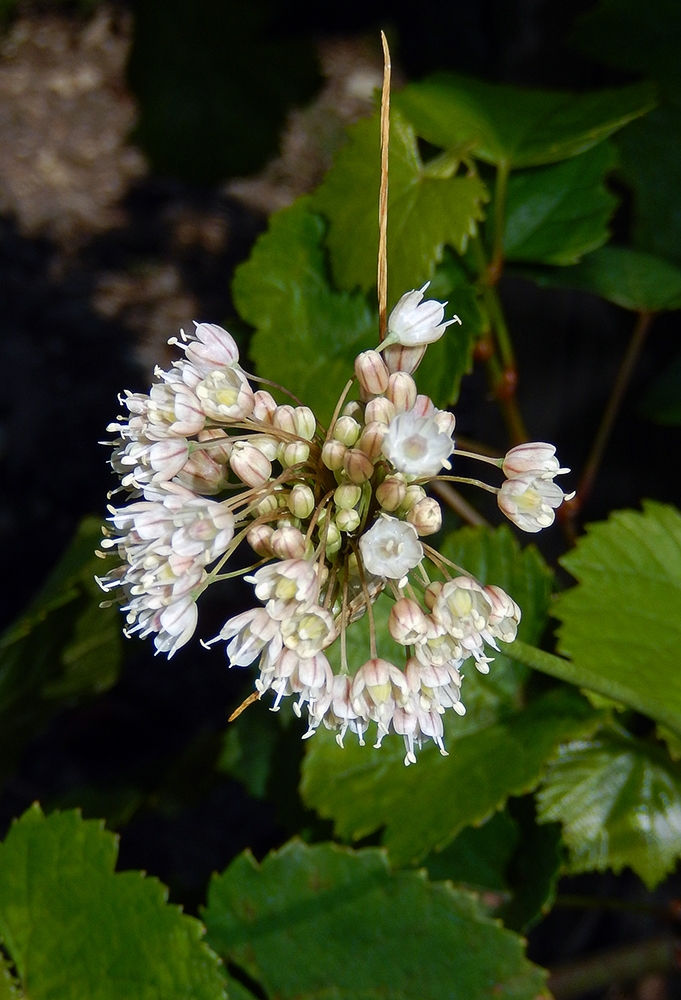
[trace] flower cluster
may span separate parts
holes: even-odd
[[[501,510],[522,529],[533,532],[551,523],[564,494],[553,480],[562,470],[550,444],[521,444],[499,461],[456,450],[453,437],[455,417],[418,392],[413,375],[427,346],[458,318],[444,321],[444,304],[422,298],[425,288],[404,294],[389,317],[387,338],[377,349],[361,352],[328,429],[322,428],[308,406],[278,403],[269,391],[252,387],[252,378],[241,367],[236,343],[225,329],[203,322],[176,343],[185,353],[167,372],[159,369],[149,394],[127,393],[120,399],[127,412],[107,428],[114,433],[112,465],[132,503],[111,510],[102,548],[118,552],[118,565],[98,580],[103,590],[117,595],[127,619],[126,634],[154,635],[156,650],[172,656],[196,631],[198,598],[210,583],[230,575],[224,568],[238,545],[247,541],[256,556],[250,581],[260,606],[228,619],[212,642],[225,641],[230,665],[246,667],[258,660],[257,697],[272,691],[274,711],[290,695],[297,715],[306,710],[309,736],[321,725],[336,731],[340,745],[349,728],[363,745],[367,729],[374,723],[377,747],[390,730],[404,737],[407,764],[415,762],[414,748],[431,738],[444,755],[442,716],[448,708],[463,716],[461,668],[467,659],[486,674],[498,640],[514,641],[521,611],[499,587],[483,585],[445,559],[425,540],[442,526],[441,508],[423,487],[433,478],[473,481],[448,474],[453,456],[479,458],[501,468],[507,480],[496,491]],[[389,619],[390,636],[405,649],[403,665],[379,657],[371,607],[383,591],[394,600]],[[345,632],[366,613],[371,627],[367,661],[347,663]],[[326,655],[338,641],[339,657]],[[358,399],[345,401],[356,384]]]

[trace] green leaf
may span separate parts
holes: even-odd
[[[514,168],[557,162],[584,152],[654,106],[653,90],[648,84],[637,84],[619,88],[581,93],[525,89],[492,83],[452,73],[439,73],[409,86],[394,96],[393,102],[413,126],[419,136],[444,149],[468,149],[481,160],[498,165],[504,163]]]
[[[605,246],[589,254],[576,266],[568,268],[543,272],[529,272],[528,276],[542,286],[551,287],[566,287],[591,292],[629,310],[655,312],[681,308],[681,269],[663,259],[644,252],[623,247]]]
[[[604,186],[605,175],[615,166],[616,156],[613,145],[605,141],[585,153],[559,164],[533,168],[512,174],[509,179],[504,248],[506,258],[511,261],[532,261],[546,264],[567,265],[576,263],[583,255],[601,246],[609,239],[608,223],[618,201]]]
[[[259,238],[249,259],[236,270],[233,286],[234,301],[241,316],[256,328],[250,351],[260,376],[268,378],[292,392],[313,409],[321,420],[329,419],[342,389],[352,374],[356,353],[378,344],[378,324],[376,315],[362,295],[334,291],[329,284],[323,246],[324,221],[310,210],[310,200],[305,198],[271,217],[269,230]]]
[[[590,676],[595,677],[596,689],[607,695],[605,688],[612,684],[612,696],[681,734],[681,674],[678,668],[678,653],[681,643],[681,514],[673,507],[646,501],[643,512],[617,511],[607,521],[590,525],[573,550],[559,561],[577,579],[578,585],[558,595],[553,613],[563,622],[558,631],[558,649],[573,660],[586,687]]]
[[[388,302],[393,305],[407,290],[418,288],[433,277],[436,265],[443,259],[443,247],[448,244],[460,253],[465,251],[469,236],[476,234],[477,222],[484,218],[482,205],[487,199],[486,188],[477,176],[455,176],[459,164],[456,158],[443,165],[422,163],[413,129],[397,112],[391,116],[390,175],[388,202]],[[349,129],[350,140],[339,153],[332,168],[314,195],[313,206],[329,219],[328,243],[335,280],[340,287],[351,290],[358,287],[367,292],[376,286],[378,245],[378,205],[380,170],[379,116],[375,115],[372,119],[360,121]]]
[[[646,393],[640,405],[639,410],[642,415],[662,425],[681,425],[681,353],[679,353],[659,379],[654,383]]]
[[[113,874],[117,853],[117,839],[94,821],[83,821],[75,811],[45,817],[36,805],[15,822],[0,849],[0,940],[14,964],[25,994],[51,1000],[76,1000],[96,996],[100,1000],[163,1000],[190,996],[195,1000],[224,1000],[226,993],[218,959],[201,940],[203,930],[198,920],[182,915],[178,907],[167,905],[167,891],[157,880],[133,871]]]
[[[591,740],[574,742],[561,747],[555,760],[550,766],[537,796],[541,821],[562,821],[564,839],[570,851],[568,870],[573,873],[611,868],[617,873],[629,865],[652,890],[674,867],[681,854],[681,766],[672,763],[662,749],[638,740],[623,732],[606,732]]]
[[[384,826],[383,841],[395,865],[417,862],[430,851],[444,849],[465,826],[483,822],[504,805],[509,796],[523,794],[533,789],[543,774],[546,761],[562,741],[592,730],[600,716],[572,691],[559,689],[542,696],[524,709],[502,716],[499,720],[465,733],[455,740],[455,723],[446,728],[451,757],[441,757],[431,743],[423,747],[415,766],[403,767],[404,748],[386,744],[379,750],[358,746],[350,739],[341,751],[330,733],[320,731],[311,741],[303,766],[301,789],[304,800],[325,818],[333,819],[339,837],[359,839]]]
[[[428,883],[423,872],[391,872],[384,854],[375,848],[354,852],[329,843],[309,847],[295,840],[257,864],[250,854],[243,854],[211,882],[206,920],[210,942],[224,958],[240,967],[261,986],[268,997],[289,1000],[300,997],[320,1000],[330,996],[366,1000],[387,996],[411,1000],[480,1000],[495,994],[525,1000],[536,997],[543,989],[544,973],[524,958],[521,939],[488,918],[473,895],[453,889],[450,885]]]
[[[519,830],[519,844],[507,868],[507,876],[512,896],[496,913],[507,927],[526,934],[550,909],[555,898],[557,883],[561,874],[563,855],[560,823],[548,823],[540,826],[536,821],[534,799],[530,795],[522,799],[511,801],[511,811]]]
[[[266,798],[268,781],[272,770],[273,756],[276,750],[281,729],[275,713],[252,711],[244,713],[228,726],[224,734],[221,753],[216,763],[217,769],[222,773],[229,774],[244,785],[250,795],[256,799]]]
[[[0,776],[9,769],[23,745],[67,700],[71,703],[74,696],[87,696],[107,690],[117,680],[122,656],[121,615],[115,607],[100,609],[102,594],[93,577],[103,571],[103,562],[94,555],[94,550],[101,540],[101,520],[87,517],[81,524],[71,545],[53,571],[43,589],[26,613],[0,637]]]
[[[432,880],[448,879],[455,883],[490,892],[507,893],[506,869],[518,845],[520,831],[518,825],[504,809],[495,813],[485,822],[477,827],[469,826],[462,830],[443,851],[430,853],[421,863]]]

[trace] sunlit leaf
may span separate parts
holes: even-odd
[[[654,101],[652,88],[644,83],[619,88],[579,93],[563,91],[533,90],[492,83],[452,73],[440,73],[408,86],[394,97],[394,103],[414,127],[419,136],[444,149],[468,148],[477,157],[489,163],[521,167],[557,162],[585,151],[653,107]]]
[[[335,996],[365,1000],[386,995],[415,1000],[482,1000],[495,993],[519,1000],[529,1000],[543,991],[543,972],[524,958],[521,939],[488,918],[472,894],[456,890],[446,883],[429,883],[422,872],[391,872],[383,853],[373,848],[355,852],[329,843],[308,847],[295,840],[257,864],[249,853],[242,855],[211,883],[205,918],[210,942],[226,960],[243,969],[271,999],[290,1000],[303,996],[314,1000]]]
[[[167,903],[167,890],[156,880],[134,871],[114,874],[117,851],[116,838],[94,821],[83,821],[75,811],[45,817],[36,805],[13,825],[0,849],[0,942],[13,962],[24,994],[51,1000],[81,1000],[85,996],[106,1000],[166,1000],[170,997],[191,997],[195,1000],[225,1000],[223,975],[216,957],[202,941],[202,924]]]

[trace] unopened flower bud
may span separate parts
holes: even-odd
[[[209,455],[211,459],[219,464],[226,464],[229,459],[233,444],[232,440],[227,436],[225,432],[218,428],[210,428],[202,430],[198,433],[197,438],[199,442],[204,443],[210,442],[204,450]]]
[[[229,464],[236,475],[247,485],[253,487],[261,486],[270,479],[272,472],[271,463],[265,455],[250,443],[237,442],[230,457]]]
[[[441,581],[433,581],[426,589],[424,593],[424,603],[430,612],[431,611],[438,597],[443,585]]]
[[[410,484],[407,488],[404,501],[401,506],[401,508],[405,513],[411,510],[414,505],[426,497],[426,492],[422,487],[416,484]]]
[[[378,395],[384,392],[388,385],[389,371],[380,353],[374,350],[361,352],[356,358],[354,367],[356,376],[361,387],[370,395]]]
[[[396,510],[404,503],[407,492],[407,485],[401,477],[397,476],[387,476],[379,486],[376,491],[376,498],[383,509],[387,511],[392,511]]]
[[[249,438],[249,443],[260,451],[267,457],[270,462],[274,461],[277,457],[280,444],[279,440],[274,436],[263,434],[257,434]]]
[[[444,410],[437,410],[434,417],[434,420],[441,432],[451,437],[454,431],[456,423],[455,415],[452,412]]]
[[[274,530],[270,538],[270,544],[273,551],[278,558],[283,559],[295,559],[304,558],[306,549],[305,541],[305,537],[299,529],[290,525],[284,525]]]
[[[382,423],[388,424],[393,420],[396,415],[396,410],[394,405],[390,400],[383,396],[378,396],[367,403],[365,409],[365,417],[366,423],[378,421]]]
[[[226,470],[201,450],[195,450],[177,475],[182,484],[197,493],[205,495],[214,495],[220,492],[226,484],[227,480]]]
[[[307,485],[299,483],[293,486],[288,498],[288,507],[295,516],[301,519],[305,519],[311,514],[315,507],[315,498],[313,490]]]
[[[334,520],[329,522],[328,529],[325,529],[326,547],[326,551],[327,555],[333,555],[340,549],[342,542],[342,537],[341,532]]]
[[[336,515],[336,525],[341,531],[348,532],[353,532],[358,528],[361,519],[359,513],[354,509],[340,509]]]
[[[257,503],[256,508],[258,515],[267,515],[275,513],[280,507],[280,494],[273,492],[268,494]]]
[[[331,471],[339,471],[343,466],[344,457],[347,450],[346,446],[340,440],[331,440],[324,443],[322,450],[322,463]]]
[[[344,483],[337,487],[334,493],[334,503],[338,508],[348,510],[353,509],[359,501],[361,496],[361,490],[360,486],[350,483]]]
[[[417,388],[414,379],[407,372],[396,372],[390,376],[388,386],[385,394],[389,400],[393,402],[397,413],[401,413],[412,408],[416,399],[417,393]]]
[[[388,622],[388,627],[391,637],[397,642],[403,645],[412,645],[426,639],[428,632],[428,623],[424,613],[416,601],[406,598],[396,601],[391,609]]]
[[[316,420],[313,412],[308,406],[296,406],[294,410],[294,420],[297,434],[302,438],[308,441],[313,439],[316,429]]]
[[[569,472],[569,469],[561,469],[558,460],[555,456],[555,446],[542,442],[530,442],[512,448],[506,455],[503,460],[502,468],[507,478],[511,479],[531,473],[546,478],[552,478],[557,475]]]
[[[273,416],[277,408],[277,404],[273,396],[267,390],[257,390],[254,394],[254,406],[252,414],[252,419],[271,425]]]
[[[412,374],[417,368],[424,356],[427,345],[408,347],[396,343],[388,346],[382,353],[384,359],[389,372],[392,374],[398,371],[402,371]]]
[[[247,533],[247,541],[256,554],[262,556],[270,556],[274,554],[271,544],[271,537],[274,530],[270,525],[264,524],[252,526]]]
[[[187,440],[183,438],[178,438],[156,442],[149,451],[149,463],[156,474],[154,477],[154,481],[164,481],[172,479],[184,466],[189,456],[189,448]]]
[[[388,429],[388,425],[377,421],[373,421],[365,426],[363,430],[358,443],[358,447],[373,461],[378,458],[381,452],[383,439]]]
[[[341,412],[341,415],[353,417],[361,423],[363,419],[364,404],[357,400],[351,400],[346,402]]]
[[[411,413],[415,416],[434,416],[436,412],[436,409],[430,397],[424,394],[417,394]]]
[[[295,414],[294,407],[288,404],[282,404],[277,407],[272,417],[272,425],[292,435],[297,435],[295,420]]]
[[[515,601],[504,591],[499,586],[489,585],[482,588],[493,605],[489,618],[489,624],[492,635],[497,636],[506,642],[513,642],[516,637],[518,625],[521,617],[521,610]]]
[[[309,456],[310,447],[305,441],[297,441],[286,444],[279,445],[278,458],[284,468],[289,468],[295,465],[306,462]]]
[[[343,466],[348,477],[352,483],[361,484],[369,480],[373,474],[374,470],[374,464],[367,455],[358,448],[347,449],[344,457]]]
[[[338,418],[333,431],[333,438],[343,443],[348,447],[352,447],[358,440],[361,430],[361,426],[359,422],[352,417],[346,415]]]
[[[440,530],[442,523],[442,514],[441,509],[437,501],[433,498],[429,497],[425,497],[417,502],[407,513],[406,520],[410,523],[414,525],[419,536],[426,536],[435,533]]]

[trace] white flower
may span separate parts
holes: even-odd
[[[570,470],[566,468],[561,468],[558,460],[555,456],[555,446],[542,442],[530,442],[513,447],[503,459],[502,468],[504,473],[508,479],[518,478],[529,473],[546,478],[553,478],[557,475],[568,473]]]
[[[420,476],[436,476],[443,466],[449,467],[448,457],[454,449],[454,443],[451,437],[440,430],[434,414],[429,416],[416,415],[413,409],[399,414],[390,422],[382,442],[383,453],[397,471],[407,475]]]
[[[302,658],[312,657],[333,642],[337,634],[336,628],[333,617],[330,612],[321,607],[314,605],[289,616],[281,624],[281,631],[284,645],[288,648],[293,650]]]
[[[317,575],[313,564],[303,559],[287,559],[268,564],[257,571],[254,575],[244,578],[254,584],[256,597],[266,604],[266,610],[271,617],[281,620],[303,609],[314,596],[317,585]]]
[[[492,601],[479,584],[467,576],[459,576],[443,584],[433,606],[432,613],[433,617],[460,646],[463,657],[473,655],[481,672],[486,673],[488,660],[484,655],[484,641],[496,648],[495,641],[489,630],[489,621],[492,610]]]
[[[439,339],[450,324],[461,321],[456,316],[448,321],[443,321],[445,304],[435,300],[423,300],[423,294],[431,282],[427,282],[420,290],[413,290],[404,294],[393,309],[388,319],[386,342],[395,343],[408,347],[418,346],[431,343]]]
[[[216,324],[206,323],[199,323],[195,321],[195,331],[188,335],[181,331],[183,342],[179,342],[176,338],[172,338],[169,343],[179,346],[184,350],[188,360],[203,377],[214,369],[231,366],[238,362],[239,356],[238,349],[233,337],[225,330]]]
[[[216,421],[241,420],[249,416],[254,409],[254,393],[244,373],[237,365],[212,371],[195,387],[195,391],[207,416]]]
[[[575,494],[564,494],[562,489],[552,480],[528,473],[528,474],[504,481],[497,496],[498,505],[504,514],[520,528],[528,532],[537,532],[553,523],[555,516],[555,508],[559,507],[563,501],[572,499]]]
[[[256,608],[233,617],[227,621],[216,638],[210,641],[231,639],[226,650],[231,666],[248,666],[255,660],[265,647],[269,646],[270,655],[278,655],[282,648],[282,641],[279,621],[272,619],[264,608]]]
[[[421,562],[424,554],[423,546],[419,540],[415,529],[411,524],[383,514],[378,517],[369,531],[362,535],[359,541],[363,562],[368,573],[377,576],[400,580]]]

